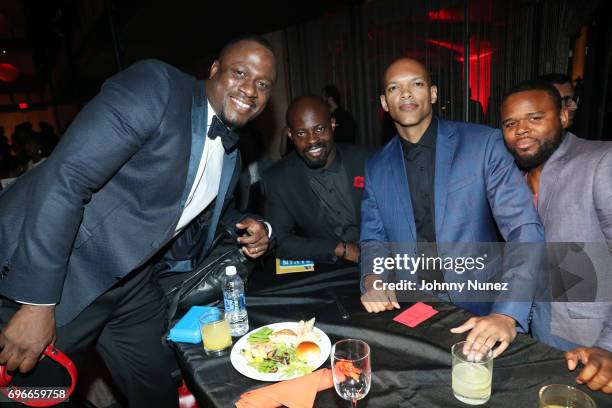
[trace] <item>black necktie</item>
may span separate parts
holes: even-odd
[[[238,142],[239,138],[238,134],[231,130],[214,114],[212,122],[208,130],[207,137],[213,140],[217,137],[221,137],[222,144],[226,152],[227,153],[231,152]]]

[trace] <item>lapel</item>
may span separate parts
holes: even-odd
[[[389,161],[392,171],[392,179],[388,191],[398,191],[398,199],[402,206],[402,210],[400,214],[401,219],[407,219],[413,239],[416,241],[417,238],[414,214],[408,182],[403,152],[399,135],[396,135],[392,142],[389,151]]]
[[[180,208],[183,209],[189,193],[193,184],[202,155],[204,144],[206,140],[207,120],[207,101],[205,93],[204,81],[196,81],[196,85],[193,93],[191,111],[191,150],[187,177],[183,194],[180,203]]]
[[[436,235],[438,242],[442,236],[442,228],[446,211],[449,182],[452,166],[452,162],[456,146],[456,134],[455,127],[449,122],[438,119],[438,131],[436,143],[435,164],[434,194],[435,212]]]
[[[195,90],[193,96],[193,101],[191,111],[191,150],[187,180],[183,195],[181,199],[181,209],[183,208],[194,181],[200,162],[202,159],[202,154],[207,137],[208,102],[206,97],[204,81],[197,81]],[[214,207],[210,225],[207,234],[207,238],[205,246],[205,251],[207,251],[213,239],[233,175],[237,159],[237,153],[238,149],[236,148],[229,154],[224,154],[221,176],[218,193],[214,203]]]
[[[190,152],[187,176],[185,183],[184,190],[182,194],[175,218],[166,232],[166,241],[174,236],[174,231],[183,211],[189,193],[193,184],[201,158],[205,142],[207,110],[207,105],[205,95],[204,81],[195,81],[192,92],[191,115],[191,129]],[[163,245],[157,241],[153,241],[152,246],[156,249]]]
[[[216,229],[218,224],[229,187],[234,172],[238,154],[238,148],[234,148],[229,154],[224,154],[221,176],[218,193],[216,198],[209,228],[207,232],[207,238],[205,246],[205,250],[207,251],[214,238]],[[233,225],[228,227],[233,228]]]
[[[575,137],[575,136],[567,131],[565,137],[558,149],[553,154],[544,165],[539,181],[538,204],[538,212],[545,225],[547,223],[545,222],[547,210],[552,200],[556,186],[562,170],[565,168],[565,163],[567,160],[567,153],[570,149]]]

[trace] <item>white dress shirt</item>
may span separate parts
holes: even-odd
[[[209,102],[208,105],[207,125],[205,133],[201,136],[206,138],[202,154],[196,175],[184,208],[175,230],[175,235],[179,233],[182,229],[205,209],[217,197],[218,193],[223,163],[225,153],[220,136],[213,139],[207,138],[207,133],[215,114]]]

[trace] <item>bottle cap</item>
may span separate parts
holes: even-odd
[[[226,267],[225,272],[226,275],[229,276],[235,275],[237,272],[237,270],[235,266],[231,265]]]

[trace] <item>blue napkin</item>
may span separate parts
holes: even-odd
[[[174,326],[171,330],[167,338],[175,342],[198,343],[202,341],[199,322],[199,318],[205,314],[209,315],[211,320],[219,318],[220,314],[219,308],[203,306],[193,306]]]

